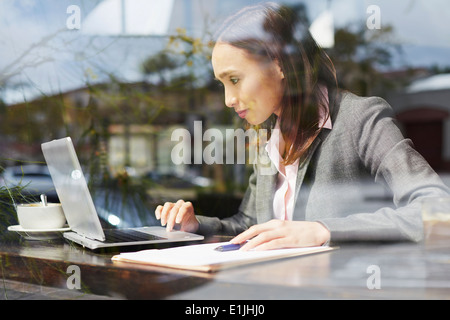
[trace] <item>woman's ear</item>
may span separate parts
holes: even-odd
[[[281,67],[278,59],[275,59],[274,61],[276,65],[277,69],[277,72],[280,77],[281,80],[285,79],[285,76],[283,71]]]

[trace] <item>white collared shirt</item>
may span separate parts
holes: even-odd
[[[270,159],[278,171],[276,187],[273,205],[274,218],[281,220],[293,220],[293,215],[296,183],[299,163],[298,159],[292,164],[284,166],[280,152],[280,145],[283,151],[285,143],[280,130],[279,118],[278,119],[270,139],[267,143],[266,150]],[[332,124],[329,116],[323,127],[328,129],[332,129]],[[323,125],[326,115],[320,113],[320,121],[319,125]],[[326,91],[324,96],[329,97]],[[327,99],[327,107],[328,105],[328,98]]]

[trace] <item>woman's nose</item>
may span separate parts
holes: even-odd
[[[238,106],[238,101],[237,97],[233,94],[225,92],[225,103],[227,107],[234,108],[237,106]]]

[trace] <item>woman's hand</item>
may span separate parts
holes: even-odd
[[[330,239],[330,231],[320,223],[316,222],[300,221],[292,221],[272,220],[265,223],[254,225],[231,240],[231,243],[239,244],[249,240],[240,250],[249,250],[254,248],[256,250],[266,250],[283,248],[304,247],[318,246],[322,245]]]
[[[161,225],[166,227],[168,232],[172,231],[175,225],[176,224],[180,224],[180,230],[188,232],[196,232],[199,227],[199,223],[195,216],[194,210],[193,206],[191,202],[186,202],[182,200],[178,200],[176,203],[166,202],[164,206],[160,205],[156,208],[155,213],[156,218],[161,221]]]

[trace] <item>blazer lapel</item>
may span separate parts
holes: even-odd
[[[255,203],[257,222],[258,224],[266,222],[274,218],[273,207],[273,203],[278,171],[269,158],[265,149],[259,153],[258,174],[256,188],[256,196]],[[304,220],[304,209],[300,209],[303,206],[302,201],[297,201],[303,181],[312,158],[317,148],[322,141],[320,134],[314,141],[306,158],[299,166],[296,183],[295,208],[294,207],[293,221]]]
[[[304,161],[300,163],[297,175],[295,195],[294,202],[295,203],[293,215],[293,220],[296,221],[305,220],[305,205],[303,202],[301,196],[299,199],[299,194],[301,193],[303,182],[311,160],[318,147],[322,141],[321,134],[319,134],[311,146],[307,156]]]
[[[277,172],[278,172],[276,168],[270,160],[270,159],[264,147],[260,154],[258,166],[258,174],[256,188],[256,196],[255,203],[257,222],[258,224],[266,222],[274,218],[273,208],[273,204],[274,194],[276,186]]]

